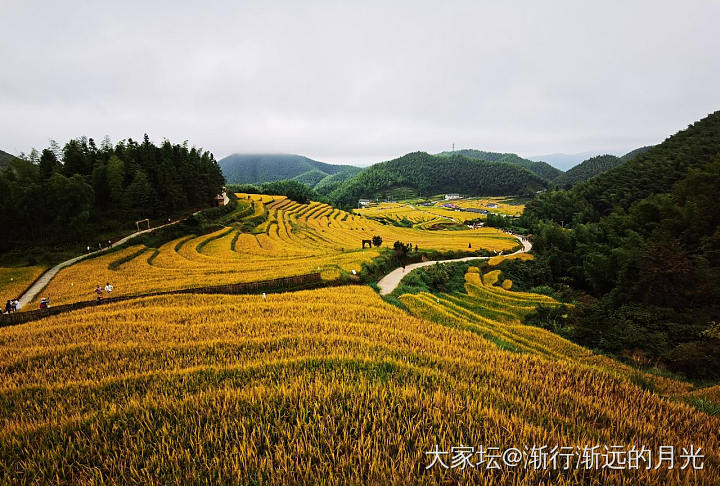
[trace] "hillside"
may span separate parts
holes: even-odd
[[[720,181],[720,112],[715,112],[628,161],[567,191],[551,192],[540,196],[526,206],[526,223],[536,235],[535,249],[556,280],[587,291],[598,300],[577,315],[576,336],[580,342],[616,353],[625,353],[632,349],[640,350],[650,359],[660,360],[675,370],[695,376],[720,376],[720,333],[712,324],[720,320],[720,220],[720,209],[715,202]]]
[[[569,188],[580,182],[582,182],[631,160],[640,155],[648,151],[653,146],[645,146],[634,150],[620,157],[607,154],[597,156],[587,159],[558,177],[553,181],[559,188]]]
[[[313,160],[303,156],[288,154],[233,154],[220,160],[219,164],[228,183],[233,184],[257,184],[279,180],[294,179],[315,188],[327,179],[326,184],[343,180],[361,171],[358,167],[346,165],[334,165]]]
[[[584,161],[561,175],[553,181],[558,187],[565,188],[571,187],[578,183],[589,179],[592,177],[607,171],[614,167],[618,166],[624,162],[621,158],[613,155],[606,154],[593,157]]]
[[[355,206],[359,198],[395,198],[446,193],[460,193],[466,195],[479,195],[494,196],[524,194],[531,194],[548,187],[548,181],[523,168],[505,163],[484,161],[459,155],[449,156],[436,156],[421,152],[414,152],[388,162],[379,163],[365,169],[341,185],[329,195],[330,200],[341,206]]]
[[[0,168],[7,166],[10,162],[12,160],[16,157],[8,153],[1,150],[0,151]]]
[[[644,146],[631,151],[620,157],[622,161],[629,161],[653,148],[654,146],[650,145],[648,146]]]
[[[564,172],[542,161],[534,161],[522,158],[513,153],[503,153],[489,152],[472,149],[462,149],[454,152],[442,152],[437,155],[444,156],[461,155],[472,158],[493,162],[502,162],[522,167],[529,170],[539,176],[549,180],[553,180]]]

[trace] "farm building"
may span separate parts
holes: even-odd
[[[225,202],[224,203],[224,198],[220,193],[213,198],[212,205],[213,206],[215,207],[224,206]]]
[[[450,193],[452,194],[445,194],[444,198],[445,200],[449,200],[460,199],[461,197],[460,195],[455,193]]]

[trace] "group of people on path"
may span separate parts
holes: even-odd
[[[107,240],[107,246],[104,247],[102,242],[99,242],[97,246],[97,251],[101,251],[105,248],[112,248],[112,244],[113,244],[111,240]],[[87,252],[87,253],[91,253],[92,249],[91,245],[88,244],[86,248]]]
[[[97,301],[99,302],[103,300],[103,292],[105,292],[109,294],[113,292],[114,288],[109,282],[107,282],[105,287],[103,288],[99,285],[98,284],[94,292],[97,294]]]
[[[20,311],[22,306],[19,299],[7,300],[4,309],[4,313],[8,314]],[[39,309],[45,309],[49,308],[50,304],[50,297],[42,297],[39,304]],[[0,314],[3,314],[3,309],[0,307]]]
[[[19,299],[14,299],[10,300],[7,300],[5,305],[4,312],[5,313],[10,314],[10,313],[19,311],[21,309],[21,305],[19,301]]]

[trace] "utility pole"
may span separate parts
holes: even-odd
[[[455,145],[453,142],[452,147],[452,151],[454,154],[455,150]]]

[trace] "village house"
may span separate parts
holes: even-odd
[[[452,194],[445,194],[444,198],[445,200],[449,200],[460,199],[461,197],[460,195],[455,193],[450,193]]]

